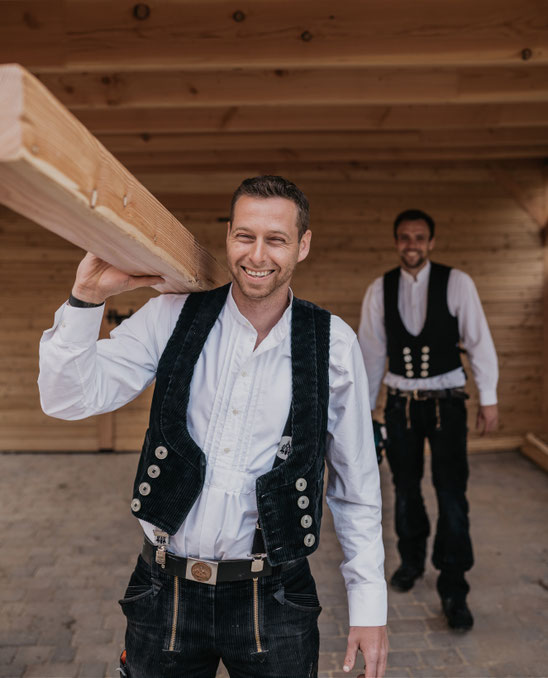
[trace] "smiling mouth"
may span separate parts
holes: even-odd
[[[273,270],[259,271],[252,270],[242,266],[242,268],[247,275],[253,278],[257,279],[264,278],[268,276],[273,273]]]

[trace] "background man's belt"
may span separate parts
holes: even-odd
[[[462,387],[431,390],[420,390],[416,389],[412,390],[402,390],[390,387],[388,387],[388,393],[391,395],[419,400],[453,398],[468,399],[468,395]]]
[[[244,580],[271,575],[274,568],[265,560],[259,561],[263,568],[257,569],[257,560],[233,560],[211,561],[179,557],[167,552],[165,556],[165,564],[162,568],[166,573],[202,583],[213,585],[217,583]],[[150,565],[155,562],[157,548],[146,539],[141,554],[145,561]]]

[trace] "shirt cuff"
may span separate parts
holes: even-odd
[[[99,334],[104,310],[104,305],[93,308],[82,308],[70,306],[67,302],[61,309],[62,312],[55,318],[56,322],[53,329],[63,343],[70,344],[91,344],[96,342]]]
[[[349,626],[385,626],[387,622],[387,597],[386,582],[373,586],[368,586],[350,589],[347,592],[349,615]]]
[[[497,397],[496,390],[484,390],[479,392],[479,401],[481,406],[497,405]]]

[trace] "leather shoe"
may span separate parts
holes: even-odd
[[[465,631],[469,630],[473,627],[474,621],[473,617],[465,601],[453,598],[444,598],[442,601],[442,605],[443,611],[447,619],[449,627],[455,630]]]
[[[401,592],[405,592],[409,590],[413,587],[416,580],[422,576],[424,570],[402,564],[393,574],[390,580],[390,584],[393,589]]]

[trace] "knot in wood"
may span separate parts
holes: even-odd
[[[521,56],[522,60],[526,61],[532,58],[533,54],[532,50],[529,48],[524,48],[521,52]]]
[[[306,30],[300,35],[301,39],[305,42],[310,42],[313,38],[313,36],[311,32],[307,30]]]
[[[238,10],[233,13],[232,17],[235,22],[243,22],[246,18],[246,16],[244,12],[240,10]]]
[[[149,18],[151,12],[150,8],[147,4],[139,3],[134,6],[133,11],[133,15],[135,19],[140,20],[145,20]]]

